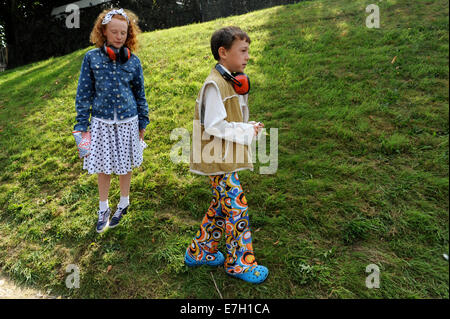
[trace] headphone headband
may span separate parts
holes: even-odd
[[[220,64],[216,64],[215,68],[216,68],[223,77],[227,80],[231,81],[236,85],[240,87],[242,86],[242,83],[238,81],[235,77],[226,71]]]

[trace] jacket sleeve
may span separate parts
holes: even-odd
[[[77,114],[76,119],[76,125],[74,126],[74,130],[86,132],[88,130],[89,124],[89,119],[91,114],[92,104],[94,96],[95,91],[94,86],[94,79],[90,65],[88,55],[85,55],[82,63],[80,75],[78,83],[76,98],[76,110]]]
[[[134,78],[131,83],[132,83],[132,89],[137,105],[138,116],[139,122],[139,130],[145,129],[149,123],[149,119],[148,115],[149,111],[148,105],[145,94],[144,78],[143,74],[143,70],[140,61],[139,61],[137,70]]]

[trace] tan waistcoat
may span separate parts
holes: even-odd
[[[207,85],[212,84],[218,87],[227,114],[226,121],[231,122],[243,122],[243,116],[238,96],[231,83],[225,80],[217,70],[213,68],[198,95],[196,103],[193,125],[193,142],[191,147],[190,164],[190,171],[202,175],[219,175],[246,169],[253,170],[251,151],[251,147],[230,141],[210,135],[206,132],[201,118],[204,117],[204,109],[209,106],[203,104],[204,91]]]

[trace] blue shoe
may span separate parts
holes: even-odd
[[[200,266],[205,264],[211,266],[219,266],[224,264],[225,258],[221,252],[219,251],[216,253],[212,254],[206,253],[200,261],[197,261],[188,254],[188,251],[186,251],[184,261],[187,266],[192,267]]]
[[[109,217],[111,212],[109,207],[106,211],[98,211],[98,220],[96,228],[97,233],[101,233],[107,229],[109,224]]]
[[[237,274],[227,272],[228,275],[241,279],[247,282],[255,284],[259,284],[263,282],[267,277],[269,272],[267,268],[267,267],[259,265],[257,265],[257,266],[250,270],[249,271]]]
[[[129,206],[122,208],[118,207],[109,224],[109,227],[112,228],[116,227],[119,223],[123,216],[124,215],[126,215],[127,211],[127,210]]]

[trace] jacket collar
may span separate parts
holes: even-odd
[[[106,54],[102,52],[101,48],[97,48],[97,54],[99,55],[102,62],[109,62],[110,60],[108,56]]]

